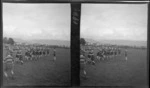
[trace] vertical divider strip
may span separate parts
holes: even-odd
[[[80,23],[81,7],[81,3],[71,3],[71,86],[80,86]]]

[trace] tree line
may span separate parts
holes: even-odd
[[[9,38],[5,37],[3,39],[3,43],[5,44],[9,44],[14,45],[15,42],[13,38]]]

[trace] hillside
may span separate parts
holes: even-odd
[[[139,41],[125,40],[98,40],[88,39],[84,39],[88,42],[93,43],[106,44],[111,44],[122,45],[135,46],[147,46],[147,42],[145,41]]]
[[[46,40],[41,39],[33,40],[26,40],[14,38],[14,41],[22,43],[27,43],[31,44],[35,43],[42,44],[55,45],[61,45],[70,46],[70,41],[60,40],[50,40],[44,39]]]

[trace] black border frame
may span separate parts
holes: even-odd
[[[11,3],[128,3],[126,4],[133,3],[137,4],[142,3],[147,3],[150,1],[148,0],[1,0],[2,2]]]
[[[0,14],[1,12],[0,18],[1,40],[0,39],[1,45],[0,43],[1,49],[1,53],[0,58],[2,58],[3,53],[2,49],[3,43],[2,45],[3,38],[2,40],[3,34],[3,21],[2,10],[3,8],[2,3],[70,3],[71,5],[71,44],[70,42],[71,46],[71,86],[69,87],[93,87],[95,88],[99,87],[103,87],[107,88],[108,87],[112,87],[110,86],[80,86],[80,66],[79,62],[80,62],[79,58],[80,52],[79,54],[80,46],[80,26],[81,10],[81,6],[82,2],[84,5],[85,3],[88,4],[148,4],[148,24],[150,23],[150,16],[149,18],[150,13],[150,9],[149,0],[1,0],[0,5]],[[150,29],[149,25],[147,25],[147,57],[148,75],[149,73],[149,36]],[[80,15],[76,17],[79,21],[76,22],[79,24],[75,25],[73,21],[77,21],[73,18],[73,14],[74,12]],[[61,86],[21,86],[24,87],[58,87],[60,88]],[[1,71],[0,78],[3,78],[3,73],[2,69],[0,69]],[[128,86],[112,86],[114,87],[130,87]],[[3,68],[2,64],[3,64],[1,60],[0,68]],[[2,84],[3,79],[1,79],[1,83],[0,86],[2,86],[3,82]],[[70,86],[63,86],[61,87],[63,88],[68,87]],[[149,82],[149,74],[148,76],[148,84]],[[11,86],[16,88],[18,86]],[[74,10],[77,9],[79,10]]]

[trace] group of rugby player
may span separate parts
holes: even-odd
[[[120,48],[106,47],[105,48],[99,49],[98,53],[97,54],[97,59],[100,60],[106,60],[110,58],[114,58],[112,57],[121,55],[121,49]]]
[[[49,56],[51,53],[50,54],[51,47],[47,46],[35,45],[37,46],[29,45],[28,46],[22,45],[14,45],[13,48],[11,48],[8,46],[5,47],[5,51],[7,52],[6,56],[3,60],[4,68],[4,74],[8,79],[8,74],[7,74],[9,70],[11,73],[13,79],[14,71],[13,72],[14,68],[14,64],[19,62],[19,63],[23,64],[25,60],[26,61],[30,61],[33,60],[31,61],[35,60],[34,61],[39,59],[40,58],[45,56]],[[56,59],[56,50],[57,49],[53,48],[53,58],[54,56],[53,61],[57,60]]]
[[[117,56],[121,56],[122,53],[120,48],[118,47],[105,46],[97,47],[99,46],[94,46],[86,47],[85,49],[85,46],[81,46],[80,53],[80,66],[81,72],[82,70],[84,74],[86,77],[86,73],[85,68],[86,64],[90,64],[95,65],[96,61],[98,62],[111,59],[116,57]],[[127,60],[127,52],[125,49],[125,60]],[[98,53],[95,53],[96,52]]]

